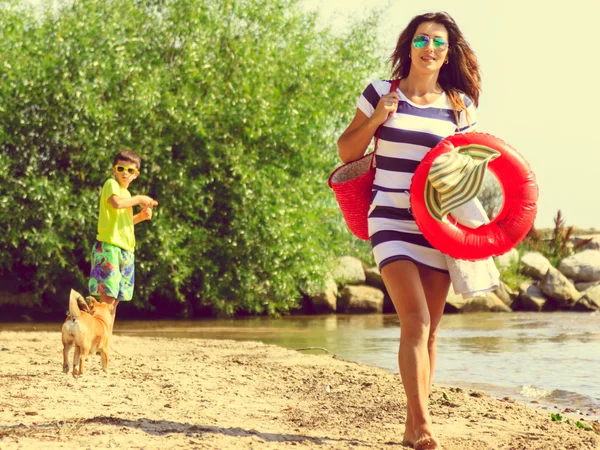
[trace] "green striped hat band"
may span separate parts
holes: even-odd
[[[500,156],[500,152],[486,146],[478,145],[470,145],[455,148],[450,152],[441,155],[435,159],[430,169],[425,185],[425,204],[432,217],[439,221],[443,222],[446,215],[454,209],[465,204],[477,196],[481,190],[488,163]]]

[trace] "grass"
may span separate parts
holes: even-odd
[[[520,261],[513,261],[509,266],[503,267],[499,267],[498,269],[500,273],[500,278],[511,290],[516,291],[518,290],[518,286],[522,283],[531,279],[522,274],[520,270]]]

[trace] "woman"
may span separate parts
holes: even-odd
[[[392,79],[400,79],[399,89],[389,93],[391,82],[380,80],[372,82],[359,98],[355,117],[338,141],[340,159],[346,163],[361,158],[377,130],[381,126],[376,157],[376,173],[373,188],[373,198],[369,214],[369,231],[375,259],[400,320],[401,332],[398,361],[408,404],[404,443],[418,449],[438,449],[439,444],[433,433],[428,408],[428,401],[436,359],[436,338],[450,283],[445,257],[431,246],[419,231],[410,210],[409,191],[412,174],[425,154],[447,136],[460,132],[475,131],[475,113],[480,91],[480,73],[476,58],[455,22],[447,13],[429,13],[414,17],[399,37],[396,48],[390,59],[392,67]]]

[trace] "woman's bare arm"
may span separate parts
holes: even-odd
[[[387,120],[388,116],[396,112],[399,99],[397,92],[392,92],[381,97],[372,116],[368,117],[359,109],[357,109],[355,116],[348,128],[343,132],[337,142],[338,146],[340,159],[345,163],[355,161],[363,156],[371,141],[378,127]]]

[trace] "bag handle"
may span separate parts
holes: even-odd
[[[378,128],[375,135],[375,142],[374,149],[372,153],[372,157],[370,165],[371,169],[373,167],[374,159],[376,150],[377,150],[380,132],[382,127],[383,127],[383,122]],[[390,93],[393,92],[399,87],[400,79],[396,79],[391,81],[390,88]]]

